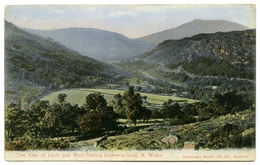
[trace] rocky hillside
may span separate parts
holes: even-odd
[[[114,67],[95,60],[84,56],[63,46],[56,42],[33,35],[22,30],[10,23],[5,22],[5,104],[14,103],[19,103],[25,105],[38,96],[47,92],[50,91],[63,88],[76,87],[83,87],[110,82],[112,82],[117,79],[124,77],[125,72],[119,70]]]
[[[204,64],[210,67],[215,66],[212,64],[219,62],[220,66],[222,62],[224,66],[225,65],[229,65],[230,67],[234,67],[241,68],[252,71],[255,70],[256,46],[256,36],[255,30],[248,30],[244,31],[225,32],[227,33],[220,32],[212,34],[201,34],[188,38],[177,40],[168,40],[161,43],[152,51],[143,55],[140,59],[144,60],[145,62],[157,64],[160,63],[168,66],[172,69],[178,67],[176,66],[184,65],[189,69],[189,64],[195,67],[200,67],[201,71],[203,71],[203,66]]]

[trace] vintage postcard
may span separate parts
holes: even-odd
[[[5,5],[4,20],[4,55],[5,81],[4,134],[5,160],[11,161],[152,161],[254,161],[256,157],[256,6],[252,4],[209,5],[159,5],[134,5]]]

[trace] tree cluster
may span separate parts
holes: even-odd
[[[135,93],[133,87],[130,86],[128,90],[121,96],[121,94],[118,94],[114,96],[114,101],[113,99],[115,111],[118,113],[120,117],[129,119],[130,120],[136,125],[136,121],[139,119],[147,120],[151,118],[151,111],[146,107],[143,104],[145,101],[147,97],[145,96],[141,96],[140,93]]]
[[[255,78],[255,74],[253,70],[250,70],[246,68],[232,65],[226,61],[224,60],[217,59],[213,59],[209,57],[200,57],[188,62],[184,62],[182,65],[183,68],[189,72],[197,75],[210,76],[224,76],[228,77],[245,78],[253,80]]]
[[[170,99],[167,102],[163,103],[163,104],[162,108],[158,109],[156,109],[156,108],[152,110],[152,114],[151,116],[153,119],[162,118],[165,120],[170,120],[171,124],[175,125],[179,125],[184,124],[196,122],[196,116],[198,115],[198,111],[197,113],[200,104],[203,104],[198,102],[199,103],[187,104],[188,103],[180,104]]]
[[[217,93],[214,95],[212,101],[207,104],[206,104],[199,109],[198,112],[198,120],[200,121],[209,119],[213,117],[217,117],[223,115],[230,114],[234,114],[240,111],[246,110],[247,109],[253,107],[254,103],[252,100],[249,100],[247,95],[239,94],[238,94],[235,92],[228,92],[223,94]]]
[[[151,117],[155,119],[158,118],[170,118],[172,124],[177,125],[196,122],[197,121],[203,121],[212,118],[228,114],[234,114],[240,111],[242,111],[253,107],[254,103],[254,102],[249,99],[247,95],[239,94],[235,92],[228,92],[223,94],[217,93],[215,94],[211,100],[206,103],[207,102],[196,102],[192,104],[189,104],[185,103],[181,105],[177,102],[174,101],[170,99],[166,102],[163,104],[162,108],[158,109],[153,109],[152,111],[152,115]]]
[[[64,135],[73,135],[75,134],[83,136],[94,135],[92,134],[100,135],[100,133],[105,132],[116,129],[117,126],[116,115],[113,110],[113,107],[108,107],[106,101],[100,93],[93,93],[86,96],[86,105],[81,107],[77,105],[72,105],[66,102],[65,100],[67,96],[66,94],[58,94],[59,103],[55,103],[50,105],[48,101],[38,101],[34,104],[30,106],[28,110],[22,110],[19,105],[13,104],[8,105],[5,109],[5,136],[7,144],[7,149],[17,149],[17,144],[18,146],[22,143],[20,142],[26,140],[32,141],[34,139],[39,139],[40,143],[48,139],[52,139],[55,137],[60,137]],[[29,146],[20,148],[21,149],[28,148],[26,149],[35,148],[30,145],[34,143],[28,143]],[[59,146],[58,143],[64,143],[61,141],[56,141],[56,145],[53,142],[53,149],[56,146]],[[37,146],[38,149],[43,149],[45,146]]]

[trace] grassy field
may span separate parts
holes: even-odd
[[[127,82],[131,85],[136,85],[147,86],[151,86],[153,88],[157,86],[151,84],[150,85],[148,81],[144,81],[141,79],[136,78],[138,77],[132,77],[130,78],[125,78],[120,81],[121,83],[125,84]]]
[[[134,77],[130,78],[125,78],[122,80],[121,81],[122,83],[126,83],[127,82],[131,84],[140,84],[138,82],[138,78]]]
[[[80,88],[77,89],[68,89],[57,91],[45,96],[40,100],[48,100],[52,104],[56,102],[58,102],[58,94],[63,93],[67,94],[68,97],[67,97],[66,101],[73,104],[83,105],[84,102],[85,104],[85,99],[88,94],[96,92],[100,92],[104,97],[107,101],[107,102],[113,99],[114,95],[119,93],[122,94],[126,91],[120,90],[98,89]],[[139,93],[143,96],[147,96],[148,97],[147,100],[149,103],[156,104],[162,104],[168,100],[169,99],[171,99],[179,102],[183,102],[192,103],[197,101],[195,100],[177,97],[169,96],[165,96],[147,93],[141,93],[143,92]]]

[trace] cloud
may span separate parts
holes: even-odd
[[[110,11],[109,14],[110,17],[115,17],[130,16],[136,16],[140,15],[136,12],[132,11],[127,11],[117,10],[115,11]]]

